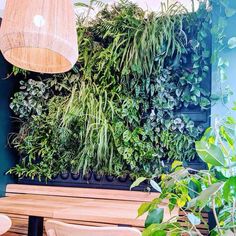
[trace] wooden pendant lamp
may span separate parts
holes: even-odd
[[[72,2],[71,0],[7,0],[0,31],[0,48],[6,60],[18,67],[35,72],[48,73],[61,73],[70,70],[76,62],[78,57],[78,52],[76,26],[76,19]]]

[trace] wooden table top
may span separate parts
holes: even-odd
[[[118,224],[131,225],[141,227],[144,225],[145,216],[137,218],[137,210],[141,203],[139,202],[122,201],[112,200],[97,199],[79,198],[72,198],[52,196],[32,195],[27,194],[25,195],[18,195],[0,198],[0,212],[7,214],[15,214],[31,216],[37,216],[47,218],[61,219],[76,220],[107,223]]]
[[[22,194],[18,195],[13,195],[8,197],[0,198],[0,213],[43,217],[46,218],[62,219],[67,220],[75,220],[91,222],[96,222],[120,225],[130,225],[138,227],[143,227],[146,216],[147,215],[137,218],[137,211],[141,203],[141,202],[124,201],[118,200],[101,199],[64,197],[56,196],[33,195],[27,194]],[[163,206],[165,212],[164,216],[165,220],[172,218],[169,213],[167,205]],[[177,211],[172,213],[177,215]]]

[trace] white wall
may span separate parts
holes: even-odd
[[[228,46],[223,52],[220,56],[224,59],[227,59],[229,62],[229,66],[227,70],[227,74],[228,78],[223,85],[231,87],[229,88],[235,93],[231,96],[227,106],[228,107],[232,108],[233,104],[233,102],[236,102],[236,48],[234,49],[228,49]],[[230,110],[225,107],[221,102],[218,102],[217,105],[213,106],[212,111],[212,122],[214,122],[214,118],[217,116],[224,116],[229,114]],[[229,18],[228,23],[228,25],[226,31],[226,37],[225,44],[227,44],[228,39],[232,37],[236,37],[236,29],[235,25],[236,19],[236,15],[231,18]],[[219,86],[219,82],[218,80],[219,76],[217,74],[217,69],[216,65],[213,65],[212,72],[212,89],[213,93],[218,90]],[[231,114],[236,118],[236,111]],[[236,4],[235,2],[235,6],[236,8]],[[213,47],[214,49],[214,44]]]
[[[1,18],[3,14],[3,10],[5,6],[6,0],[0,0],[0,16]]]

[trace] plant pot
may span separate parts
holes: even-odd
[[[106,176],[107,181],[109,182],[113,182],[114,180],[114,176],[110,175],[108,176]]]
[[[100,182],[103,178],[103,175],[98,173],[94,173],[94,178],[95,180]]]
[[[68,179],[69,177],[69,172],[65,172],[61,174],[60,177],[64,180]]]
[[[125,182],[126,182],[128,178],[128,174],[124,174],[124,175],[119,177],[118,179],[119,181],[124,183]]]
[[[71,173],[71,178],[74,180],[78,180],[80,177],[80,173],[78,172],[79,173],[74,172],[76,173]]]
[[[86,173],[83,177],[84,180],[89,181],[91,179],[92,175],[92,173],[90,172],[88,173]]]

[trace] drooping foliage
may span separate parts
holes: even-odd
[[[210,106],[209,93],[201,84],[208,78],[209,69],[210,48],[208,44],[210,17],[203,3],[197,13],[188,13],[184,7],[179,4],[163,5],[162,12],[158,13],[153,12],[149,13],[144,11],[133,3],[122,1],[112,6],[105,6],[91,22],[78,21],[78,38],[80,55],[76,66],[72,72],[51,77],[46,76],[30,79],[31,73],[21,84],[20,91],[14,94],[11,104],[11,108],[22,121],[19,132],[12,139],[12,143],[20,154],[20,163],[9,172],[22,177],[41,177],[49,179],[58,174],[67,171],[86,173],[90,171],[118,176],[128,173],[132,176],[150,176],[161,173],[163,169],[163,161],[182,160],[192,160],[195,156],[194,143],[203,130],[187,116],[182,114],[184,110],[197,107],[206,110]]]

